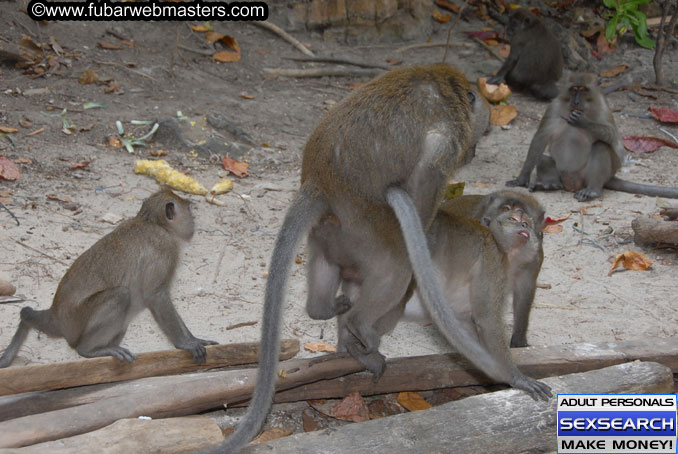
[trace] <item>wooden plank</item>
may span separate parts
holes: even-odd
[[[257,369],[253,368],[195,374],[180,386],[170,381],[158,386],[152,391],[138,392],[79,406],[14,419],[0,423],[0,447],[19,447],[68,437],[95,430],[108,425],[119,419],[142,416],[157,418],[188,415],[212,408],[220,407],[226,403],[243,401],[250,397],[254,387]],[[363,370],[363,366],[347,354],[334,354],[306,360],[291,360],[280,363],[280,371],[276,385],[278,389],[285,389],[315,380],[335,377]]]
[[[85,452],[101,454],[156,453],[171,454],[178,454],[205,449],[222,441],[223,437],[221,430],[213,419],[197,416],[154,420],[126,419],[120,420],[104,428],[85,434],[51,442],[42,443],[28,447],[13,449],[0,449],[0,454],[79,454]]]
[[[258,343],[231,344],[206,346],[207,354],[206,363],[199,365],[194,364],[190,353],[183,350],[171,350],[137,354],[139,358],[131,363],[118,360],[112,357],[92,358],[69,362],[22,366],[0,369],[0,396],[23,393],[33,391],[66,388],[94,384],[120,381],[152,376],[176,374],[206,369],[254,363],[258,360]],[[299,341],[295,339],[286,339],[281,342],[281,358],[289,359],[299,352]]]
[[[383,452],[409,452],[428,453],[451,452],[458,454],[490,454],[552,451],[556,446],[556,411],[555,398],[548,402],[534,401],[527,394],[514,390],[507,390],[470,397],[424,411],[419,411],[321,431],[297,434],[270,442],[247,446],[241,453],[293,452],[297,454],[371,454]],[[668,368],[657,363],[632,362],[598,370],[545,379],[555,394],[572,393],[582,394],[625,393],[673,393],[673,375]]]
[[[275,399],[277,403],[312,399],[341,398],[354,391],[359,391],[363,396],[403,391],[419,391],[458,386],[485,385],[493,382],[476,370],[466,359],[458,355],[450,354],[392,359],[388,361],[386,371],[380,380],[374,384],[371,374],[366,372],[354,374],[330,380],[319,381],[277,393]],[[635,360],[658,362],[670,368],[674,373],[678,373],[678,338],[646,338],[632,341],[554,345],[548,346],[536,346],[510,350],[515,362],[525,374],[536,378],[587,371]]]
[[[370,373],[358,373],[333,379],[321,380],[277,393],[275,402],[282,402],[328,398],[342,398],[354,390],[365,396],[392,392],[426,390],[458,386],[467,386],[491,383],[488,379],[474,370],[469,363],[458,355],[442,354],[390,359],[384,376],[375,384]],[[660,362],[678,373],[678,338],[659,339],[647,338],[633,341],[538,346],[512,350],[512,354],[519,367],[530,376],[541,377],[585,371],[635,360]],[[193,374],[177,376],[154,377],[106,385],[98,385],[54,391],[0,397],[0,421],[92,403],[105,399],[111,399],[135,393],[149,394],[166,385],[182,387],[196,379]],[[238,404],[232,400],[228,404]]]

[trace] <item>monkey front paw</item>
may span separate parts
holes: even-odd
[[[516,186],[524,187],[528,187],[529,181],[529,177],[524,177],[520,176],[514,180],[510,180],[505,183],[506,186],[513,187],[518,187]]]
[[[535,400],[539,400],[548,401],[552,396],[551,388],[547,385],[530,377],[524,376],[520,376],[511,385],[513,388],[520,389],[526,392]]]
[[[118,346],[116,347],[111,347],[108,353],[112,356],[122,361],[130,362],[130,363],[137,359],[137,356],[129,350],[123,347]]]
[[[577,126],[581,121],[583,117],[583,112],[579,110],[574,110],[570,112],[570,114],[566,120],[570,125]]]
[[[206,352],[205,345],[214,345],[218,342],[194,338],[175,347],[188,351],[192,355],[194,364],[203,364],[206,360]]]
[[[574,194],[574,198],[576,198],[579,202],[583,202],[591,200],[597,198],[601,196],[601,192],[590,188],[585,188],[579,191]]]
[[[519,348],[528,347],[529,345],[525,337],[519,338],[521,337],[512,336],[511,340],[510,341],[510,347],[513,348]]]
[[[348,343],[346,347],[349,353],[358,361],[370,372],[373,374],[373,380],[375,383],[380,379],[384,372],[386,367],[385,357],[380,352],[376,350],[366,353],[364,347],[358,345],[358,343]]]

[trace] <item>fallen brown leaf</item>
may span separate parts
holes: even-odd
[[[110,81],[109,81],[107,86],[104,90],[104,94],[109,94],[117,91],[121,88],[116,80],[112,80]]]
[[[5,157],[0,154],[0,180],[4,180],[13,181],[22,179],[22,174],[18,166],[14,163]]]
[[[30,128],[32,125],[32,123],[28,118],[24,117],[19,121],[19,125],[24,128]]]
[[[97,42],[97,46],[103,49],[112,50],[120,50],[124,48],[123,46],[118,44],[107,42],[103,41],[105,42]]]
[[[410,411],[414,411],[425,410],[433,407],[432,405],[426,401],[420,393],[414,392],[402,392],[398,394],[397,402],[405,408]]]
[[[28,158],[21,157],[14,160],[15,163],[18,164],[32,164],[32,160]]]
[[[559,233],[563,231],[563,226],[559,224],[550,224],[545,226],[544,226],[542,230],[543,232],[552,234]]]
[[[456,14],[460,13],[461,8],[460,6],[447,0],[435,0],[435,5],[453,12]]]
[[[598,51],[601,54],[607,54],[612,53],[616,50],[616,46],[608,42],[604,34],[602,32],[598,37],[596,42]]]
[[[405,409],[398,403],[396,397],[391,393],[380,398],[372,400],[368,405],[369,415],[370,419],[377,419],[398,414],[404,413]]]
[[[73,170],[75,169],[87,167],[91,162],[92,161],[81,161],[83,162],[76,163],[69,166],[69,170]]]
[[[616,255],[613,263],[608,273],[608,277],[612,275],[613,271],[621,265],[626,269],[631,270],[646,270],[651,267],[653,262],[646,256],[640,252],[632,251],[629,251]]]
[[[44,132],[45,128],[43,127],[42,127],[27,134],[28,137],[36,135],[41,133]]]
[[[356,422],[363,422],[368,420],[368,410],[366,402],[358,392],[352,392],[338,404],[331,409],[330,410],[329,415],[337,419]]]
[[[671,109],[667,107],[660,107],[650,106],[649,109],[653,117],[659,121],[663,122],[672,123],[678,123],[678,111]]]
[[[318,422],[314,419],[312,414],[312,410],[306,409],[301,412],[302,422],[304,432],[311,432],[316,431],[320,429]]]
[[[264,443],[291,435],[294,432],[290,429],[279,428],[275,427],[264,431],[250,443],[255,444]]]
[[[310,352],[316,353],[321,352],[337,352],[336,347],[322,342],[315,342],[309,343],[304,344],[304,349]]]
[[[498,105],[496,106],[492,106],[490,114],[490,123],[494,125],[501,126],[505,126],[509,124],[515,117],[516,119],[518,113],[515,107],[506,105]]]
[[[436,9],[434,9],[432,14],[433,18],[438,22],[443,24],[448,22],[451,18],[451,14],[449,13],[443,13]]]
[[[0,133],[14,133],[18,132],[18,129],[14,127],[6,126],[1,126],[0,124]]]
[[[211,29],[204,25],[191,25],[190,27],[192,31],[200,33],[205,33],[207,32]]]
[[[240,61],[241,57],[240,52],[227,51],[225,50],[216,53],[212,55],[213,60],[224,63]]]
[[[678,148],[678,144],[674,142],[661,138],[642,136],[624,136],[623,140],[625,148],[636,153],[649,153],[655,151],[663,146],[667,146],[673,148]]]
[[[601,72],[600,75],[602,77],[611,78],[615,77],[631,68],[627,64],[622,64],[608,69]]]
[[[245,92],[241,92],[240,95],[241,98],[251,100],[256,98],[254,96],[249,94]]]
[[[91,84],[96,82],[99,78],[98,74],[95,72],[89,69],[87,69],[82,73],[78,79],[79,84]]]
[[[244,162],[235,160],[226,155],[222,159],[222,165],[224,169],[232,173],[236,176],[241,178],[249,175],[248,164]]]

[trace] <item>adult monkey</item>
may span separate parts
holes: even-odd
[[[575,193],[574,197],[581,202],[601,197],[603,188],[638,194],[671,198],[678,198],[678,188],[633,183],[614,177],[627,156],[622,139],[616,127],[612,113],[596,82],[596,75],[588,73],[573,73],[559,96],[550,103],[531,142],[526,159],[518,177],[507,182],[507,186],[524,186],[532,190],[554,190],[563,189]],[[536,179],[530,182],[531,172],[537,167]],[[550,156],[545,156],[544,151],[548,147]]]
[[[257,433],[269,410],[274,390],[279,344],[281,310],[285,285],[297,246],[306,232],[324,216],[331,215],[337,218],[348,236],[357,240],[351,246],[357,261],[368,270],[363,279],[361,297],[348,317],[350,352],[366,363],[377,351],[379,337],[372,324],[400,301],[406,291],[413,271],[422,289],[424,302],[434,317],[453,321],[451,343],[490,376],[506,381],[512,379],[501,374],[501,366],[455,319],[436,280],[424,232],[430,223],[442,198],[447,180],[463,159],[471,139],[471,101],[474,96],[464,74],[446,65],[396,69],[368,83],[330,111],[315,129],[305,146],[302,162],[301,188],[292,202],[275,243],[265,295],[259,370],[256,388],[247,413],[235,433],[212,452],[236,452]],[[337,279],[338,269],[329,262],[317,267],[320,281]]]
[[[495,76],[489,78],[487,83],[498,84],[505,80],[510,86],[520,89],[526,89],[539,99],[548,100],[555,98],[558,94],[557,82],[562,75],[563,65],[563,58],[560,43],[552,32],[541,20],[528,10],[523,7],[511,13],[506,30],[507,34],[511,37],[510,42],[511,47],[509,55]]]

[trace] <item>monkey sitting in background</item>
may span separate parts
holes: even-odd
[[[62,278],[50,308],[46,310],[36,310],[25,306],[21,311],[21,321],[11,343],[0,358],[0,367],[9,367],[32,327],[52,337],[62,337],[83,357],[112,356],[120,360],[130,362],[136,359],[136,355],[120,345],[130,322],[143,308],[148,308],[163,331],[174,345],[191,353],[195,363],[200,364],[206,360],[205,346],[217,343],[200,339],[193,336],[173,306],[169,290],[179,259],[180,242],[191,240],[194,232],[194,222],[188,201],[179,197],[166,188],[150,196],[143,204],[137,215],[121,224],[78,257]]]
[[[550,103],[531,142],[526,158],[518,178],[506,182],[507,186],[523,186],[533,190],[554,190],[563,189],[575,193],[574,197],[581,202],[601,197],[603,187],[614,190],[659,197],[678,198],[678,188],[633,183],[614,177],[626,157],[626,151],[611,111],[597,83],[597,75],[586,73],[573,73],[560,95]],[[536,179],[530,182],[532,171],[536,168]],[[548,146],[550,156],[543,155]]]
[[[564,64],[560,44],[555,36],[547,26],[541,20],[528,10],[524,8],[520,8],[511,13],[505,32],[510,36],[510,51],[509,55],[495,76],[489,78],[487,82],[493,84],[499,84],[504,80],[513,88],[527,90],[539,99],[548,100],[555,98],[558,94],[557,82],[561,78]]]

